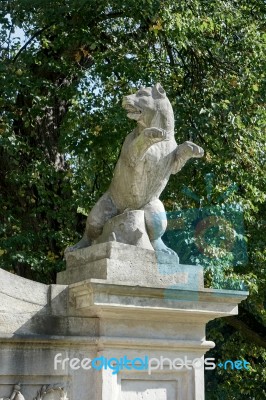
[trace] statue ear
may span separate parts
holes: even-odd
[[[156,99],[160,98],[164,98],[166,97],[166,93],[164,89],[163,88],[160,83],[156,83],[153,87],[152,90],[153,97]]]

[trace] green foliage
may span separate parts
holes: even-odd
[[[216,358],[242,357],[253,361],[252,371],[245,376],[214,372],[206,389],[210,399],[235,399],[239,398],[260,399],[263,392],[258,382],[263,379],[262,363],[265,359],[263,329],[265,325],[265,236],[262,231],[265,224],[265,81],[266,62],[265,51],[265,2],[258,0],[223,1],[219,0],[164,1],[156,0],[99,1],[55,0],[18,0],[1,2],[0,19],[0,102],[1,212],[0,266],[23,276],[45,282],[54,282],[56,272],[63,268],[62,252],[68,244],[75,243],[82,233],[86,214],[97,199],[108,187],[123,138],[132,128],[120,106],[122,96],[142,85],[148,85],[160,81],[168,93],[175,110],[177,142],[192,140],[203,147],[206,153],[204,160],[190,162],[177,176],[173,176],[162,197],[169,212],[200,209],[222,213],[234,204],[241,206],[245,227],[241,240],[247,243],[248,261],[236,263],[229,251],[221,259],[214,256],[207,258],[195,252],[193,226],[188,225],[179,235],[175,246],[184,248],[183,242],[189,250],[182,255],[188,260],[205,264],[206,285],[216,287],[248,287],[250,291],[249,299],[243,304],[239,318],[241,325],[230,327],[222,321],[210,329],[210,335],[217,343]],[[211,190],[206,194],[205,177],[212,173],[214,178]],[[246,344],[250,339],[249,330],[257,332],[250,347]],[[184,187],[197,195],[201,202],[182,191]],[[233,185],[237,188],[224,199],[225,191]],[[24,31],[24,40],[17,38],[17,27]],[[220,329],[225,339],[214,338]],[[219,247],[217,242],[209,243],[213,248]]]
[[[247,342],[239,332],[225,324],[223,320],[218,320],[209,323],[208,327],[210,338],[216,343],[216,347],[212,350],[206,353],[206,357],[211,357],[215,358],[217,364],[229,360],[247,360],[250,364],[248,370],[241,370],[237,371],[230,368],[226,370],[218,367],[215,371],[215,375],[212,371],[206,371],[206,400],[231,400],[250,399],[263,400],[266,394],[265,375],[266,351],[259,346],[251,342]],[[254,324],[254,330],[256,329]]]

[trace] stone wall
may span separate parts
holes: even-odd
[[[61,284],[47,285],[33,282],[1,270],[0,271],[0,399],[25,400],[51,400],[55,399],[90,400],[204,400],[204,368],[186,367],[170,368],[170,363],[177,359],[201,360],[203,365],[204,353],[215,344],[205,340],[205,327],[207,322],[214,318],[237,314],[237,304],[246,297],[247,293],[231,291],[204,289],[202,269],[194,266],[170,265],[165,258],[159,261],[152,259],[152,250],[139,249],[132,257],[132,246],[123,244],[97,244],[88,250],[79,250],[72,254],[65,273],[60,274]],[[96,359],[122,359],[126,356],[130,360],[134,360],[135,368],[130,364],[116,373],[110,368],[95,369],[71,368],[71,360]],[[165,358],[162,368],[151,371],[141,369],[141,361],[146,358]],[[76,276],[75,283],[64,284],[64,279],[69,280],[71,274]],[[70,359],[64,365],[61,361],[66,358]],[[149,283],[150,270],[154,271]],[[59,361],[55,364],[56,356]]]

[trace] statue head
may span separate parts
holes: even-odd
[[[124,96],[122,104],[123,108],[127,111],[128,118],[136,120],[139,126],[143,129],[151,127],[156,127],[174,133],[174,116],[172,107],[166,95],[166,93],[159,82],[152,87],[146,87],[148,88],[141,87],[135,94]]]

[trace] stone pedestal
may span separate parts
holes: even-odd
[[[126,355],[128,359],[133,360],[137,358],[135,368],[122,368],[117,374],[113,374],[111,368],[101,371],[97,388],[100,392],[99,399],[140,400],[144,399],[151,400],[155,399],[168,400],[204,400],[204,355],[206,351],[213,347],[214,343],[205,340],[205,326],[208,321],[214,318],[237,314],[237,303],[245,297],[243,293],[227,291],[219,291],[203,289],[196,290],[155,288],[129,285],[115,285],[102,280],[91,279],[83,282],[69,286],[72,307],[81,315],[99,319],[101,328],[98,345],[98,356],[103,356],[108,359],[115,358],[120,360]],[[151,372],[136,369],[141,366],[146,356],[150,359],[163,360],[160,365],[155,361]],[[182,365],[182,361],[186,360],[186,365]],[[191,364],[197,359],[196,365]]]
[[[58,280],[61,284],[47,286],[20,278],[0,270],[0,397],[10,397],[14,384],[20,382],[21,392],[27,400],[33,400],[42,388],[50,387],[50,393],[40,398],[44,400],[66,398],[75,400],[204,400],[204,353],[215,344],[205,340],[205,325],[212,319],[237,314],[237,304],[247,297],[247,292],[204,289],[201,267],[177,265],[172,262],[174,256],[158,256],[152,250],[136,249],[129,245],[112,242],[70,253],[67,260],[67,270],[58,275]]]
[[[148,286],[146,287],[187,288],[197,290],[203,287],[203,270],[201,266],[185,265],[179,264],[178,255],[159,252],[114,241],[95,245],[73,252],[66,253],[66,262],[67,266],[66,271],[60,272],[57,276],[57,284],[69,284],[95,278],[103,279],[109,283]]]

